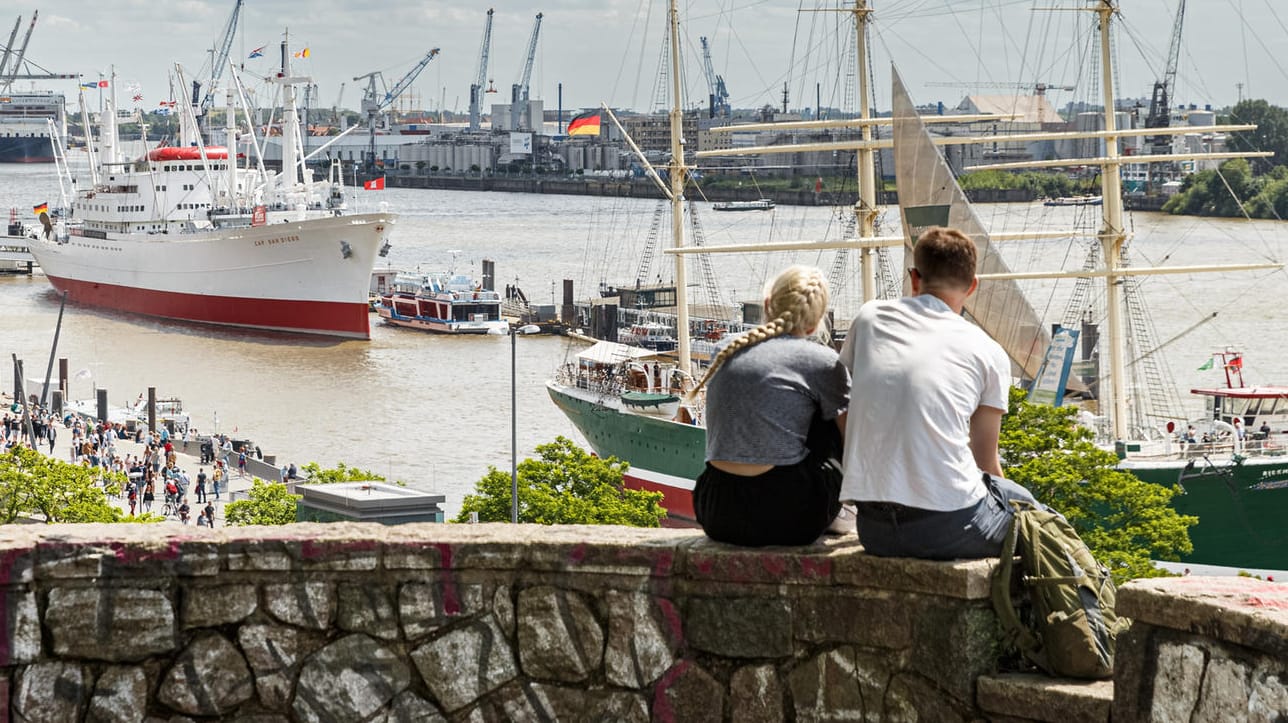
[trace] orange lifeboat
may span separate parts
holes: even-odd
[[[195,160],[200,161],[202,157],[202,149],[194,146],[179,146],[175,147],[163,147],[154,149],[148,152],[148,161],[174,161]],[[205,151],[205,157],[209,160],[226,160],[228,156],[227,148],[222,147],[206,146]]]

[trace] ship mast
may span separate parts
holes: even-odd
[[[859,237],[865,239],[875,236],[875,220],[877,216],[877,202],[874,153],[871,143],[873,134],[871,124],[864,124],[861,128],[863,144],[856,153],[857,172],[859,184],[859,197],[854,208],[859,228]],[[867,6],[867,0],[855,0],[854,8],[856,37],[856,71],[858,75],[859,113],[861,120],[871,119],[869,78],[866,41],[867,31],[872,10]],[[859,248],[862,290],[864,302],[877,298],[876,290],[873,248]]]
[[[679,21],[676,0],[670,0],[669,12],[670,47],[672,71],[672,107],[670,113],[671,159],[668,169],[671,192],[670,196],[673,246],[677,249],[684,247],[683,209],[685,180],[688,169],[685,165],[683,149],[683,113],[681,109],[679,56]],[[679,371],[687,375],[691,373],[689,312],[685,256],[677,253],[674,257],[677,306],[677,350]]]
[[[1100,45],[1105,131],[1105,160],[1102,168],[1103,198],[1103,224],[1099,235],[1105,267],[1107,322],[1106,338],[1109,348],[1109,371],[1114,438],[1118,440],[1128,439],[1128,422],[1126,402],[1125,338],[1122,314],[1122,276],[1117,273],[1122,251],[1128,237],[1124,229],[1118,136],[1114,135],[1116,129],[1116,116],[1110,38],[1110,26],[1113,15],[1117,12],[1116,0],[1099,0],[1100,4],[1096,11],[1099,16]]]

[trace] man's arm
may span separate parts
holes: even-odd
[[[1003,410],[987,406],[979,406],[970,419],[970,445],[973,456],[979,469],[997,477],[1003,477],[998,447]]]

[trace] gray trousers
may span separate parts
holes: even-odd
[[[1029,490],[1010,480],[985,474],[983,478],[988,492],[978,503],[966,508],[950,511],[931,511],[879,503],[857,502],[857,522],[859,538],[868,553],[880,556],[943,560],[997,557],[1014,514],[1010,500],[1025,501],[1042,510],[1050,509],[1037,501]]]

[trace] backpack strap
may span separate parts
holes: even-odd
[[[1025,657],[1032,661],[1045,671],[1050,673],[1042,648],[1041,642],[1030,628],[1019,619],[1011,593],[1015,557],[1020,536],[1020,515],[1032,506],[1013,501],[1014,513],[1000,551],[999,562],[993,576],[991,596],[1002,632],[1003,645],[1017,647]]]

